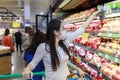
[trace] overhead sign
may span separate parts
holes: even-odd
[[[20,26],[20,22],[14,21],[12,21],[12,27],[17,28],[21,27]]]

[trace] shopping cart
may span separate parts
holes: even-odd
[[[0,79],[4,79],[15,78],[21,78],[22,76],[22,74],[20,73],[18,74],[10,74],[0,75]],[[34,76],[42,75],[44,78],[44,80],[45,80],[46,76],[44,71],[40,72],[34,72],[33,75]]]

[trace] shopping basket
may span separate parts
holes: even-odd
[[[22,74],[20,73],[16,74],[10,74],[0,75],[0,79],[4,79],[13,78],[18,78],[22,77]],[[46,76],[44,71],[40,72],[33,72],[33,76],[35,76],[42,75],[44,78],[45,80]]]

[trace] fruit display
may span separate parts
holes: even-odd
[[[110,18],[106,18],[105,14],[102,20],[97,18],[101,16],[98,16],[95,18],[93,20],[90,24],[86,29],[84,33],[80,35],[74,40],[72,44],[69,45],[69,50],[71,53],[71,61],[79,67],[85,72],[86,72],[91,75],[92,79],[95,80],[120,80],[120,38],[119,40],[120,32],[120,18],[118,17]],[[64,30],[71,33],[74,32],[84,24],[86,20],[95,10],[97,9],[93,8],[86,11],[83,11],[79,13],[74,14],[64,19],[65,24],[64,25]]]
[[[98,49],[98,50],[111,55],[115,57],[116,57],[120,58],[120,45],[115,43],[101,43]]]
[[[92,8],[89,10],[84,11],[77,13],[76,13],[72,15],[71,15],[64,19],[65,23],[66,22],[73,20],[72,21],[74,20],[81,19],[89,17],[92,13],[96,11],[96,8]]]
[[[100,30],[100,32],[108,32],[115,33],[119,33],[120,29],[120,22],[119,24],[120,20],[106,20],[104,25],[103,26]],[[114,28],[113,29],[113,27],[114,27]]]
[[[81,36],[79,37],[74,40],[74,42],[78,44],[82,44],[86,46],[87,47],[91,47],[89,48],[95,49],[99,47],[97,46],[99,46],[101,42],[101,38],[97,37],[90,37],[87,39],[83,39]]]
[[[103,26],[104,22],[101,22],[100,20],[96,20],[92,22],[86,30],[86,32],[94,33],[98,33],[99,30],[100,32],[100,30]],[[78,29],[78,28],[82,26],[83,23],[86,23],[84,22],[80,22],[78,23],[73,23],[65,24],[64,26],[64,30],[69,31],[74,31]]]

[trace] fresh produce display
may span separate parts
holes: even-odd
[[[83,39],[81,36],[79,37],[74,40],[74,42],[78,44],[82,44],[86,46],[87,47],[91,47],[89,48],[95,49],[99,47],[97,46],[99,46],[101,42],[101,38],[97,37],[90,37],[87,39]]]
[[[96,20],[92,22],[86,30],[86,32],[94,33],[98,33],[98,32],[103,26],[104,22],[101,22],[100,20]],[[80,22],[78,23],[72,23],[66,24],[64,25],[64,29],[68,31],[74,31],[78,29],[78,28],[82,26],[83,23],[86,23],[84,22]]]
[[[90,10],[82,11],[83,12],[76,13],[72,15],[71,15],[64,19],[65,23],[66,22],[70,21],[73,20],[71,21],[79,19],[88,18],[92,13],[96,11],[96,8],[91,8]]]
[[[101,43],[98,49],[98,50],[111,55],[115,57],[116,57],[120,58],[120,45],[115,43]]]
[[[81,61],[79,62],[77,61],[77,57],[76,56],[84,57],[87,62],[94,66],[99,67],[100,67],[101,74],[102,73],[106,75],[110,78],[114,80],[120,80],[119,76],[120,72],[120,67],[116,64],[114,62],[110,63],[110,61],[97,55],[96,53],[93,53],[89,51],[87,51],[83,49],[81,49],[78,47],[71,44],[70,43],[69,49],[72,49],[70,51],[74,52],[73,53],[72,57],[71,55],[71,60],[74,61],[72,62],[76,64],[86,72],[90,73],[93,77],[98,77],[99,76],[97,71],[96,71],[90,67],[85,63]],[[83,56],[81,56],[82,52],[81,54],[82,51],[81,50],[85,51],[84,52],[85,55]]]
[[[120,20],[106,20],[104,25],[103,26],[100,30],[100,32],[107,32],[116,33],[120,33]]]
[[[102,15],[104,19],[98,19],[100,16],[97,17],[93,20],[85,31],[86,32],[82,34],[74,40],[72,44],[69,45],[69,49],[71,53],[71,61],[79,67],[84,71],[91,75],[92,79],[95,80],[120,80],[120,22],[120,18],[118,17],[110,18],[106,18],[106,16],[104,14]],[[79,28],[82,27],[82,24],[85,23],[86,19],[97,9],[93,8],[92,9],[78,13],[71,15],[64,19],[65,24],[64,25],[64,30],[66,30],[69,34],[75,31]]]

